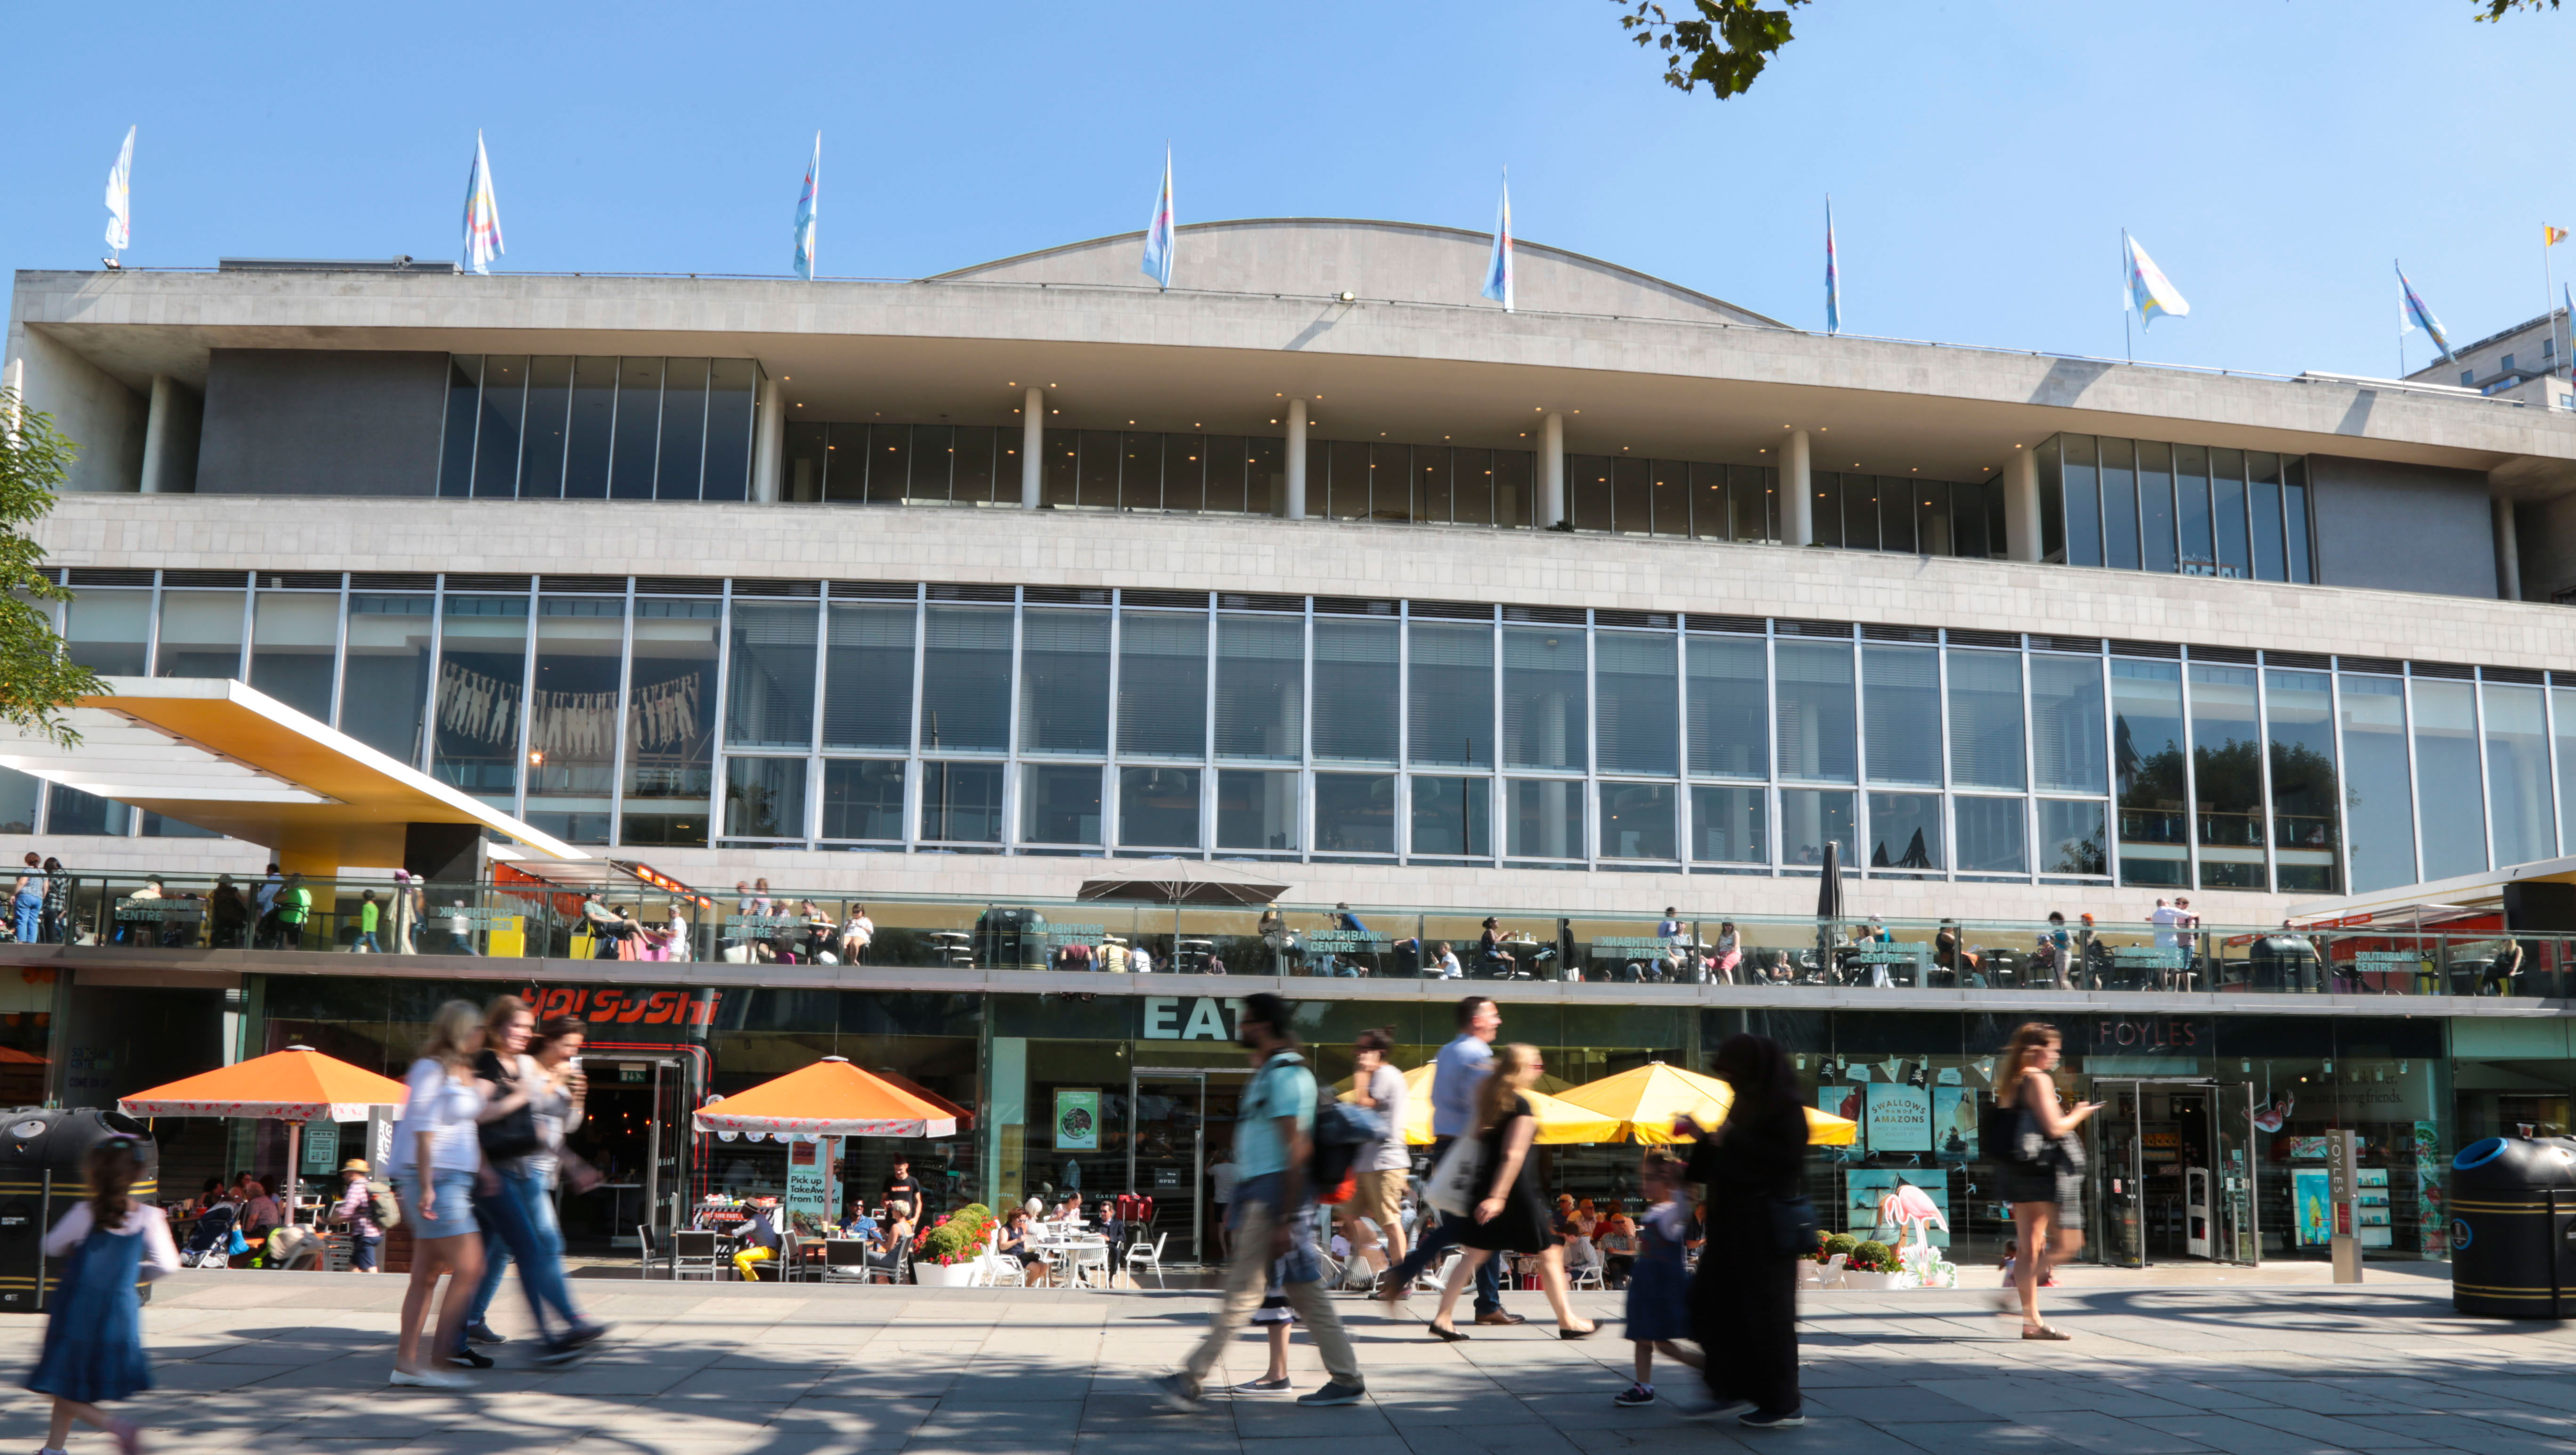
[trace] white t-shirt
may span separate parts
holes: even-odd
[[[445,1067],[435,1059],[423,1058],[414,1063],[405,1077],[410,1094],[396,1127],[388,1169],[394,1176],[411,1170],[418,1134],[429,1133],[432,1139],[433,1171],[473,1171],[480,1165],[480,1148],[475,1119],[483,1106],[479,1090],[469,1080],[461,1082],[449,1076]]]
[[[1210,1171],[1212,1187],[1212,1201],[1219,1204],[1230,1203],[1239,1175],[1234,1163],[1230,1160],[1217,1163]]]
[[[138,1202],[131,1206],[112,1232],[116,1236],[142,1235],[146,1240],[141,1251],[139,1273],[142,1281],[153,1281],[177,1271],[180,1266],[177,1250],[164,1212],[158,1207]],[[86,1197],[74,1205],[43,1239],[43,1251],[47,1257],[62,1258],[84,1243],[94,1227],[92,1203]]]
[[[1400,1073],[1390,1066],[1381,1064],[1372,1076],[1369,1093],[1386,1125],[1386,1136],[1370,1147],[1363,1148],[1353,1161],[1354,1169],[1364,1171],[1394,1171],[1410,1168],[1411,1162],[1404,1134],[1406,1118],[1406,1086]]]
[[[2159,906],[2149,915],[2150,922],[2159,927],[2154,937],[2156,945],[2160,948],[2174,948],[2179,946],[2181,940],[2174,928],[2184,924],[2188,917],[2185,913],[2168,906]]]

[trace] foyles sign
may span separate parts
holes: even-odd
[[[1142,1013],[1141,1039],[1192,1041],[1197,1040],[1230,1041],[1236,1037],[1233,1016],[1240,1011],[1241,1002],[1237,999],[1161,997],[1145,997],[1141,999]]]

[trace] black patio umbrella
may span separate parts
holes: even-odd
[[[1141,876],[1085,881],[1076,894],[1083,901],[1129,901],[1171,906],[1174,916],[1172,933],[1175,962],[1170,968],[1177,969],[1182,937],[1182,910],[1188,906],[1241,908],[1270,904],[1288,892],[1287,886],[1236,880],[1193,877],[1176,869],[1162,876]]]
[[[1843,915],[1843,895],[1838,841],[1828,838],[1823,849],[1817,915],[1818,920],[1817,949],[1818,970],[1830,980],[1835,970],[1835,953],[1839,939],[1837,923]]]

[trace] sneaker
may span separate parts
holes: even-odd
[[[1613,1396],[1613,1404],[1620,1407],[1638,1407],[1654,1404],[1657,1398],[1652,1386],[1641,1383],[1633,1383],[1627,1389]]]
[[[507,1342],[506,1337],[493,1330],[485,1322],[478,1322],[464,1330],[466,1339],[475,1343],[491,1345],[499,1345]]]
[[[458,1391],[471,1390],[474,1386],[473,1382],[460,1374],[432,1370],[413,1373],[395,1369],[389,1376],[389,1384],[397,1386],[413,1386],[444,1390]]]
[[[548,1342],[534,1358],[535,1363],[545,1366],[559,1366],[570,1362],[579,1357],[581,1351],[580,1346],[567,1339]]]
[[[1757,1409],[1743,1414],[1738,1419],[1738,1423],[1745,1427],[1759,1429],[1790,1428],[1803,1426],[1806,1422],[1802,1413],[1795,1411],[1780,1413],[1767,1413]]]
[[[1356,1404],[1365,1396],[1364,1386],[1345,1384],[1335,1381],[1299,1398],[1295,1402],[1302,1407],[1318,1407]]]
[[[494,1362],[490,1357],[470,1348],[460,1348],[447,1361],[457,1368],[488,1369],[494,1366]]]
[[[1202,1387],[1185,1372],[1176,1371],[1152,1381],[1159,1397],[1167,1408],[1182,1413],[1196,1413],[1206,1408]]]
[[[561,1346],[577,1350],[599,1340],[612,1330],[613,1325],[606,1322],[596,1322],[578,1327],[558,1341]]]
[[[1292,1381],[1286,1377],[1275,1379],[1264,1379],[1247,1382],[1233,1387],[1233,1393],[1254,1395],[1287,1394],[1292,1388]]]

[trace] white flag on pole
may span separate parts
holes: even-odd
[[[108,178],[105,191],[105,203],[110,215],[104,237],[111,249],[120,252],[130,247],[130,180],[136,128],[131,125]]]

